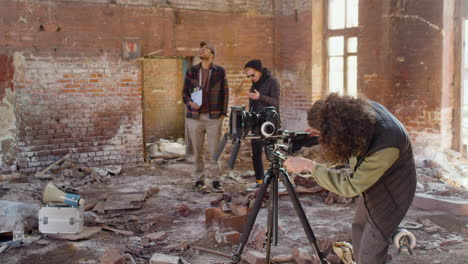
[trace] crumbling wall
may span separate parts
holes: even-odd
[[[20,171],[31,172],[50,164],[66,153],[71,152],[74,161],[90,165],[139,162],[143,160],[141,60],[124,61],[122,57],[122,39],[127,38],[140,38],[141,55],[151,54],[163,57],[192,57],[197,55],[201,40],[215,44],[217,51],[215,62],[226,68],[231,89],[230,105],[246,105],[248,101],[245,93],[250,86],[242,71],[245,63],[252,58],[262,59],[267,67],[273,68],[273,19],[271,13],[271,1],[220,1],[185,1],[168,1],[186,8],[178,8],[156,1],[134,1],[130,2],[89,0],[77,1],[0,1],[0,16],[2,20],[0,27],[0,53],[10,57],[14,70],[14,88],[9,88],[13,94],[7,98],[11,105],[9,109],[15,119],[9,122],[15,130],[8,130],[18,148],[15,161]],[[191,8],[203,2],[203,9]],[[6,94],[6,89],[1,89],[2,94]],[[4,170],[6,163],[0,166]]]
[[[422,154],[426,152],[440,151],[451,147],[453,104],[453,76],[454,72],[453,59],[453,27],[454,5],[444,1],[431,0],[427,1],[405,1],[401,0],[385,1],[381,3],[363,0],[360,4],[360,18],[361,30],[359,50],[358,80],[362,95],[369,98],[380,102],[387,106],[403,123],[411,135],[417,153]]]
[[[142,160],[142,129],[140,78],[138,62],[126,62],[106,54],[100,57],[90,58],[75,57],[71,58],[26,54],[18,52],[15,57],[15,65],[19,71],[24,72],[24,78],[15,78],[17,90],[17,105],[20,115],[18,119],[18,144],[21,151],[18,160],[20,168],[24,171],[33,170],[37,167],[42,167],[68,153],[72,153],[75,160],[89,165],[134,163]]]
[[[0,53],[0,128],[0,172],[9,172],[17,170],[16,158],[17,152],[16,127],[15,104],[15,92],[13,84],[14,69],[13,66],[13,59],[10,53],[5,52],[4,54]]]
[[[280,107],[282,118],[284,128],[291,130],[299,130],[307,128],[306,115],[306,110],[310,107],[312,100],[312,1],[299,0],[301,1],[275,1],[275,19],[274,23],[275,37],[275,52],[274,56],[276,68],[275,72],[280,80],[281,88],[281,103]],[[323,87],[316,87],[321,90]]]

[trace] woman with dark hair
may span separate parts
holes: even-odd
[[[284,166],[291,172],[299,172],[306,171],[320,185],[328,190],[347,197],[352,197],[360,195],[356,209],[355,217],[352,226],[352,242],[357,263],[376,264],[386,262],[388,247],[391,235],[395,231],[411,205],[416,190],[416,172],[410,139],[403,125],[384,107],[376,102],[339,95],[332,93],[327,98],[317,101],[308,112],[308,122],[310,126],[319,136],[319,141],[324,157],[333,162],[340,162],[347,161],[352,171],[350,174],[339,173],[305,158],[291,157],[284,162]]]

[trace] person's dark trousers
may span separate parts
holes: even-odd
[[[382,264],[387,263],[387,254],[389,246],[389,238],[384,238],[372,221],[367,211],[362,195],[358,201],[355,214],[354,221],[352,225],[352,242],[355,260],[357,264]]]
[[[257,181],[257,182],[262,181],[263,181],[264,175],[264,170],[263,166],[262,155],[263,149],[262,140],[254,139],[251,140],[252,153],[252,157],[253,165],[255,173],[255,177]]]

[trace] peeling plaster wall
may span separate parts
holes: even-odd
[[[310,106],[312,102],[312,2],[303,0],[299,1],[277,1],[275,3],[275,18],[274,22],[275,30],[275,67],[277,76],[280,81],[281,89],[280,108],[284,129],[300,131],[307,128],[306,111]]]
[[[13,64],[13,57],[9,54],[0,54],[0,133],[0,172],[9,172],[17,170],[16,158],[17,152],[16,132],[15,99],[15,92],[13,84],[14,69]]]
[[[20,117],[18,121],[18,144],[20,151],[18,162],[21,171],[32,171],[36,168],[45,166],[70,152],[75,161],[89,165],[134,163],[142,161],[142,121],[141,110],[140,71],[138,62],[126,62],[109,54],[93,58],[42,56],[15,52],[15,66],[17,72],[23,72],[24,76],[15,78],[17,93],[16,103]]]
[[[450,1],[429,0],[425,1],[414,1],[396,0],[379,2],[362,0],[360,8],[361,20],[361,30],[359,50],[358,80],[362,96],[381,102],[391,110],[405,125],[413,140],[417,154],[428,153],[435,151],[441,151],[451,147],[453,106],[453,80],[454,68],[453,49],[454,39],[453,32],[454,4]]]
[[[16,164],[17,146],[16,132],[17,132],[16,126],[15,107],[15,92],[9,88],[4,89],[5,94],[0,104],[0,117],[1,115],[0,124],[0,172],[8,172],[15,171],[17,168]]]
[[[273,34],[272,1],[216,1],[212,0],[196,1],[170,1],[175,5],[179,5],[183,8],[164,5],[163,1],[116,1],[115,5],[106,1],[68,1],[64,0],[38,1],[21,1],[8,0],[0,2],[0,54],[14,55],[14,106],[16,122],[16,131],[11,134],[16,136],[18,149],[16,162],[19,170],[25,172],[33,172],[50,164],[71,151],[73,160],[87,165],[118,164],[138,162],[143,161],[142,118],[142,102],[141,61],[123,61],[121,57],[122,51],[122,39],[128,37],[140,38],[141,54],[153,53],[158,56],[196,56],[200,41],[212,42],[217,48],[216,63],[226,68],[231,89],[230,105],[247,104],[246,92],[250,84],[244,81],[243,67],[249,59],[260,58],[268,68],[274,68],[273,57]]]

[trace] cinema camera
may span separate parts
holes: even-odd
[[[263,144],[266,148],[267,157],[271,162],[271,155],[270,150],[277,150],[281,149],[290,155],[298,150],[303,146],[308,147],[318,144],[318,137],[311,137],[307,132],[293,132],[285,130],[280,130],[281,122],[279,114],[276,107],[270,106],[257,113],[246,111],[244,106],[233,106],[231,109],[229,124],[229,132],[224,135],[221,141],[219,148],[215,153],[213,158],[217,161],[228,140],[232,139],[233,148],[228,163],[228,168],[233,169],[241,145],[241,141],[245,139],[261,139]],[[277,141],[282,139],[282,143]]]
[[[291,200],[308,239],[316,254],[321,264],[326,264],[327,262],[323,253],[318,246],[317,241],[297,195],[292,184],[289,176],[283,166],[286,155],[290,155],[299,149],[303,146],[310,146],[318,144],[318,139],[305,132],[291,132],[280,129],[280,118],[276,107],[267,107],[258,113],[250,112],[245,111],[244,107],[235,106],[231,108],[229,133],[224,135],[218,150],[214,155],[214,159],[217,161],[228,139],[232,139],[233,147],[228,163],[228,167],[232,169],[233,167],[243,139],[260,139],[265,149],[266,155],[271,164],[269,170],[265,173],[262,185],[260,187],[240,239],[240,243],[236,251],[231,258],[231,263],[240,263],[242,253],[247,242],[267,192],[267,189],[270,188],[268,216],[268,222],[266,242],[266,263],[270,263],[270,259],[271,245],[278,245],[278,211],[279,205],[278,182],[281,178]]]

